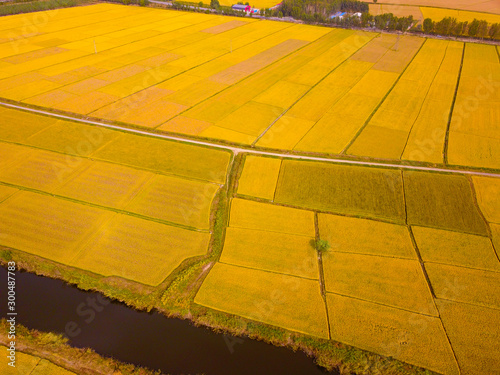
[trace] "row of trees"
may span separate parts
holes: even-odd
[[[495,39],[500,39],[500,23],[495,23],[490,25],[487,21],[475,19],[469,23],[470,22],[458,22],[456,18],[448,17],[438,22],[433,21],[428,18],[424,20],[422,27],[424,33],[448,36],[465,36]]]
[[[368,4],[357,0],[284,0],[281,4],[279,11],[281,11],[282,15],[292,17],[296,19],[307,19],[309,14],[313,16],[316,14],[323,17],[326,21],[330,15],[340,11],[352,13],[359,12],[361,13],[368,12],[369,8]]]
[[[403,17],[398,17],[390,13],[373,16],[368,11],[368,4],[355,0],[327,0],[323,1],[313,0],[284,0],[278,9],[261,11],[261,15],[278,17],[286,16],[302,20],[308,23],[321,23],[332,24],[344,27],[373,27],[380,30],[397,31],[410,31],[447,36],[467,36],[500,40],[500,23],[488,24],[488,21],[475,19],[471,22],[460,22],[455,18],[447,17],[439,21],[434,21],[426,18],[422,24],[417,24],[413,16]],[[345,11],[349,13],[362,12],[361,17],[353,15],[345,15],[341,18],[329,18],[338,11]]]

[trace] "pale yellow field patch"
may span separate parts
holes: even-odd
[[[412,229],[418,247],[423,260],[428,262],[445,263],[443,264],[490,270],[500,272],[500,262],[497,257],[495,251],[489,238],[462,233],[415,226]]]
[[[311,211],[302,210],[241,199],[234,199],[231,201],[230,222],[230,226],[235,227],[269,231],[314,237],[315,233],[314,222],[314,213]]]
[[[224,248],[219,261],[223,263],[302,277],[306,278],[319,280],[319,271],[317,257],[317,252],[311,243],[314,239],[313,237],[299,236],[281,233],[229,227],[226,231],[224,244]]]
[[[60,102],[77,98],[77,95],[67,92],[61,89],[55,89],[57,90],[50,91],[24,100],[25,103],[32,104],[44,107],[53,107]]]
[[[201,305],[287,329],[326,339],[329,338],[325,305],[321,296],[318,281],[258,270],[217,263],[210,272],[195,297],[194,302]]]
[[[121,209],[136,195],[139,190],[147,181],[153,177],[152,173],[115,164],[100,162],[93,162],[88,168],[57,189],[53,193],[74,199],[88,202],[103,206]]]
[[[274,193],[281,165],[281,160],[279,159],[259,157],[247,155],[245,159],[244,168],[238,183],[238,194],[247,195],[270,200],[274,200]]]
[[[14,248],[58,262],[67,263],[75,256],[77,247],[81,244],[110,218],[114,213],[88,206],[74,203],[68,201],[30,192],[22,192],[8,199],[0,204],[0,213],[3,219],[0,223],[0,232],[6,234],[0,240],[1,245]]]
[[[482,13],[478,12],[474,12],[463,10],[448,9],[428,7],[419,7],[424,17],[425,18],[429,18],[437,22],[442,20],[443,18],[450,17],[456,18],[458,22],[470,22],[475,19],[482,20],[486,20],[489,24],[496,23],[500,23],[500,15],[496,14]]]
[[[120,98],[117,96],[107,94],[97,91],[93,91],[86,94],[81,95],[71,99],[60,102],[55,105],[55,108],[60,110],[82,114],[88,114],[102,107],[118,100]]]
[[[63,90],[78,95],[82,95],[101,88],[109,84],[109,82],[101,79],[89,78],[63,87]]]
[[[207,129],[214,124],[209,122],[190,118],[185,116],[179,115],[168,121],[157,128],[158,130],[162,130],[170,132],[193,135],[197,135],[206,129]]]
[[[210,224],[209,222],[211,206],[214,197],[219,188],[216,184],[201,181],[189,180],[171,176],[156,175],[137,195],[125,208],[126,210],[143,215],[196,228],[204,229],[208,229]]]
[[[417,256],[412,244],[410,234],[405,226],[386,223],[372,220],[318,213],[318,225],[320,238],[329,241],[332,251],[384,256],[397,258],[416,259]]]
[[[1,96],[12,100],[19,101],[38,95],[42,93],[56,89],[61,86],[57,83],[42,79],[37,81],[17,86],[13,88],[0,92]]]
[[[326,291],[407,310],[428,315],[439,315],[434,305],[432,296],[419,262],[415,260],[392,258],[368,255],[343,253],[330,251],[323,254],[323,260]]]
[[[195,256],[206,254],[210,234],[191,231],[120,214],[113,217],[109,224],[94,237],[71,262],[73,266],[86,269],[107,276],[117,276],[151,285],[156,285],[160,283],[176,268],[186,259]],[[137,266],[139,255],[141,266]]]
[[[459,375],[460,371],[455,361],[453,353],[439,318],[432,317],[334,294],[327,293],[327,302],[329,314],[331,335],[333,340],[386,356],[392,357],[405,362],[430,369],[439,373],[450,375]]]
[[[425,263],[425,267],[431,283],[434,292],[437,298],[477,305],[496,309],[500,309],[500,272],[496,272],[432,263]]]
[[[310,88],[307,86],[294,83],[283,80],[281,80],[267,90],[261,93],[253,99],[257,102],[270,105],[277,107],[284,108],[288,108],[304,94]]]
[[[252,101],[239,108],[219,122],[216,122],[216,126],[256,136],[260,135],[272,122],[278,118],[283,111],[284,110],[278,107]]]
[[[213,125],[201,131],[198,135],[202,137],[221,140],[230,142],[234,143],[238,143],[248,145],[252,144],[255,140],[255,136],[250,135],[236,131],[221,127]]]
[[[473,176],[472,178],[475,190],[477,201],[481,210],[487,221],[500,224],[500,178],[493,178],[478,176]]]
[[[314,126],[315,122],[290,116],[284,115],[278,119],[256,144],[258,146],[280,149],[293,149],[298,142],[305,136],[310,129]]]
[[[448,143],[448,162],[452,165],[461,165],[484,168],[500,169],[500,141],[496,138],[489,138],[458,132],[450,131]]]

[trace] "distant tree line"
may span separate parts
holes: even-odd
[[[326,20],[330,15],[339,12],[359,13],[368,12],[369,8],[369,4],[356,0],[283,0],[279,8],[278,12],[281,11],[282,15],[291,17],[297,19],[301,19],[305,20],[309,18],[309,16],[315,17],[315,19],[321,19]]]
[[[467,36],[481,38],[500,39],[500,23],[495,23],[490,25],[487,21],[475,19],[469,23],[470,22],[458,22],[457,18],[447,17],[438,22],[436,22],[428,18],[424,20],[422,27],[422,32],[429,34],[433,34],[447,36]]]

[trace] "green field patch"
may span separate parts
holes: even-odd
[[[366,219],[364,219],[319,213],[318,216],[318,222],[320,238],[328,241],[333,251],[365,254],[412,259],[416,259],[417,256],[412,244],[409,232],[405,226],[392,224]]]
[[[27,138],[43,129],[49,127],[58,121],[55,118],[33,114],[27,112],[11,109],[5,109],[0,112],[0,139],[15,142],[23,142]]]
[[[213,183],[194,180],[189,180],[172,176],[156,175],[150,181],[125,208],[128,211],[151,217],[192,227],[203,229],[208,229],[210,225],[209,221],[210,217],[211,204],[217,191],[220,187]]]
[[[288,204],[335,213],[340,213],[386,219],[399,223],[404,223],[405,217],[404,213],[402,180],[400,171],[340,165],[325,163],[284,160],[277,186],[275,201]]]
[[[364,255],[333,252],[329,251],[323,255],[323,261],[325,285],[327,291],[407,310],[429,315],[438,315],[433,302],[432,296],[419,262],[412,260]]]
[[[500,369],[500,339],[500,310],[437,299],[436,304],[440,313],[441,319],[446,330],[463,374],[477,375],[494,374],[496,369]]]
[[[425,267],[436,297],[448,300],[467,303],[500,309],[500,273],[488,271],[430,263],[426,263]]]
[[[440,228],[469,233],[488,235],[486,224],[480,214],[475,202],[468,179],[463,176],[441,174],[410,171],[403,174],[407,209],[407,218],[408,224]]]
[[[317,257],[317,252],[310,243],[315,237],[299,236],[281,233],[262,231],[229,227],[226,231],[224,247],[222,254],[220,258],[220,262],[241,266],[259,269],[313,279],[319,279],[319,273]]]
[[[418,247],[423,260],[427,262],[445,263],[445,264],[490,270],[500,272],[500,262],[497,257],[491,241],[488,237],[479,236],[456,232],[420,227],[413,227],[412,230]]]
[[[334,294],[327,293],[327,299],[332,339],[366,350],[429,369],[439,373],[456,375],[460,373],[441,323],[439,318],[432,317]]]
[[[230,159],[230,153],[223,151],[155,138],[130,134],[123,134],[98,150],[92,156],[100,159],[159,172],[200,179],[220,183],[225,183],[226,170]]]
[[[81,253],[70,262],[71,265],[107,276],[118,276],[146,284],[155,285],[160,283],[177,267],[187,258],[206,254],[210,234],[187,230],[120,214],[115,216],[87,243],[81,247]]]
[[[260,270],[249,269],[221,263],[217,263],[210,272],[202,285],[195,298],[195,303],[215,309],[287,329],[326,339],[329,337],[325,304],[321,295],[318,281],[273,273]]]
[[[285,233],[313,237],[315,236],[314,215],[313,211],[307,211],[264,203],[241,199],[233,199],[231,203],[230,220],[230,226],[235,227]]]

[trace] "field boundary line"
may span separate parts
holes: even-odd
[[[108,212],[130,216],[140,219],[182,229],[200,233],[206,233],[210,234],[210,228],[206,229],[194,227],[182,224],[140,214],[122,209],[105,206],[90,202],[80,200],[66,196],[53,193],[37,189],[14,184],[0,180],[0,186],[6,186],[15,188],[23,192],[30,192],[36,194],[47,196],[57,199],[66,201],[75,204],[99,209]],[[10,195],[6,200],[2,201],[4,202],[14,195]]]
[[[457,174],[473,175],[500,178],[500,172],[484,172],[446,168],[446,164],[442,168],[435,167],[417,166],[393,163],[373,162],[369,161],[351,160],[347,159],[309,156],[301,154],[289,154],[285,152],[256,150],[255,148],[240,146],[232,146],[214,142],[200,140],[165,134],[154,133],[150,131],[136,129],[123,126],[108,124],[99,121],[89,120],[71,116],[59,114],[4,102],[0,100],[0,105],[24,111],[46,115],[105,128],[113,129],[132,134],[143,135],[156,138],[175,141],[188,144],[196,145],[225,150],[235,153],[247,153],[257,155],[262,155],[273,156],[285,159],[304,160],[371,167],[379,167],[389,169],[399,169],[416,170]]]
[[[448,121],[446,129],[445,138],[443,148],[443,163],[448,166],[448,154],[449,136],[454,109],[458,93],[463,68],[466,46],[463,42],[463,46],[461,62],[458,74],[457,81],[453,98],[448,118]]]
[[[394,309],[404,311],[415,314],[424,316],[441,320],[439,316],[432,315],[425,313],[419,312],[405,308],[398,307],[396,306],[364,299],[362,298],[336,292],[328,291],[327,289],[326,294],[330,294],[352,299],[369,303]],[[454,302],[456,301],[451,301]]]
[[[308,94],[312,91],[321,83],[325,80],[331,75],[336,72],[339,67],[343,65],[355,54],[362,48],[366,46],[370,42],[376,38],[375,34],[372,38],[367,41],[360,47],[354,51],[341,62],[326,74],[294,102],[287,108],[285,108],[277,118],[252,142],[252,146],[256,145],[259,140],[271,129],[271,127],[289,111],[301,100]],[[320,55],[314,58],[319,58],[320,56],[325,54],[331,49],[345,41],[348,38],[356,34],[352,32],[352,34],[343,39],[338,43],[333,46]],[[314,123],[314,125],[309,130],[306,134],[314,127],[319,120]],[[339,98],[330,108],[334,106],[341,98]],[[298,141],[300,142],[305,135]],[[358,79],[357,83],[363,77]],[[313,61],[313,59],[309,61]],[[345,95],[341,96],[344,97]]]
[[[247,266],[231,263],[218,260],[217,263],[228,265],[241,268],[252,270],[260,271],[283,276],[287,276],[294,277],[305,280],[314,281],[318,281],[318,279],[310,278],[302,276],[295,275],[293,274],[280,272],[258,268]]]
[[[416,124],[428,99],[430,99],[429,94],[432,88],[434,83],[440,72],[447,55],[450,44],[449,41],[445,49],[444,53],[438,68],[435,73],[432,80],[427,88],[426,92],[414,121],[413,121],[409,130],[405,144],[401,152],[399,159],[403,159],[403,156],[408,145],[409,140],[411,136],[412,131]]]
[[[404,75],[408,68],[414,61],[417,56],[428,41],[428,38],[425,38],[424,42],[423,42],[399,75],[391,87],[380,101],[361,127],[359,128],[357,132],[354,136],[344,148],[340,153],[348,155],[349,148],[351,147],[369,124],[371,120],[379,110],[381,106],[385,103],[387,99]],[[405,36],[403,33],[403,37]],[[393,46],[397,44],[395,43]]]

